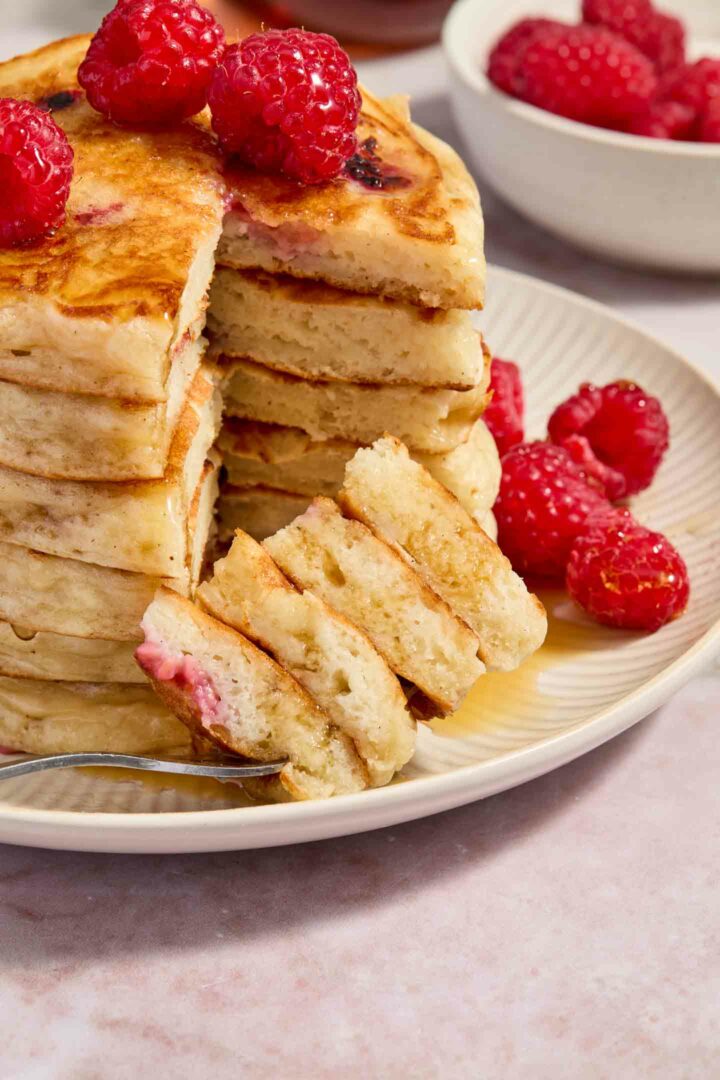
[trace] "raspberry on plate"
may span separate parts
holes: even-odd
[[[577,393],[558,406],[551,416],[548,425],[549,438],[555,443],[563,445],[569,436],[583,435],[599,465],[607,467],[624,478],[624,490],[614,480],[608,491],[609,498],[620,499],[648,488],[669,445],[669,425],[660,402],[632,382],[619,381],[600,388],[584,383]],[[593,473],[586,461],[586,468]]]
[[[565,449],[545,442],[535,442],[514,447],[503,457],[501,486],[494,510],[498,528],[498,543],[517,572],[562,580],[571,550],[592,514],[612,509],[602,492],[592,484],[581,467],[575,463]]]
[[[63,224],[73,173],[73,151],[65,134],[48,112],[28,102],[5,98],[0,98],[0,241],[0,247],[11,247],[37,240]]]
[[[567,569],[566,584],[571,597],[597,621],[606,625],[627,629],[654,631],[681,615],[687,607],[690,589],[687,568],[681,556],[665,537],[636,523],[628,511],[611,516],[590,525],[586,532],[576,543],[571,553]]]
[[[685,62],[685,27],[679,19],[660,11],[655,10],[650,0],[584,0],[582,11],[584,21],[589,24],[602,25],[620,35],[636,47],[653,62],[659,72],[669,71]]]
[[[570,434],[558,440],[557,444],[566,449],[573,461],[581,467],[588,477],[597,482],[597,486],[604,491],[609,500],[616,501],[622,498],[626,491],[626,481],[622,473],[600,461],[596,456],[589,441],[584,435]]]
[[[491,366],[491,375],[490,386],[493,396],[483,415],[483,419],[494,438],[501,458],[513,446],[523,441],[524,433],[524,400],[520,370],[515,363],[497,358],[493,358]]]
[[[526,49],[537,32],[552,27],[562,25],[558,21],[542,18],[527,18],[516,23],[499,39],[491,51],[488,59],[487,72],[488,78],[496,87],[513,96],[522,96],[522,85],[519,72],[521,61]]]
[[[176,123],[199,112],[205,107],[213,71],[222,56],[225,40],[223,31],[210,12],[193,0],[118,0],[116,6],[103,20],[78,71],[78,81],[85,90],[91,106],[116,123],[129,126],[154,127]]]
[[[523,100],[542,108],[573,120],[604,127],[623,127],[647,107],[657,88],[657,80],[653,64],[637,48],[604,27],[582,24],[574,27],[561,26],[544,30],[535,34],[525,52],[520,67]]]
[[[719,97],[710,102],[703,116],[700,133],[701,140],[705,142],[716,143],[720,143],[720,97]]]
[[[245,162],[264,172],[281,172],[306,184],[320,183],[336,177],[357,148],[356,130],[361,104],[356,73],[347,55],[332,36],[295,29],[259,32],[228,48],[213,78],[210,94],[213,127],[226,151],[240,156]]]

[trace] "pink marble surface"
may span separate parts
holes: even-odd
[[[0,1076],[85,1080],[127,1078],[281,1077],[285,1080],[383,1077],[444,1078],[709,1078],[717,1075],[720,966],[718,863],[719,678],[712,674],[696,681],[656,715],[606,746],[543,779],[469,807],[395,829],[289,849],[203,856],[115,857],[0,848],[0,1007],[3,1023]]]

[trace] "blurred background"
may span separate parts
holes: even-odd
[[[371,74],[373,88],[377,94],[404,92],[417,97],[437,88],[445,73],[438,41],[444,19],[454,0],[286,0],[282,3],[272,3],[261,0],[201,0],[222,22],[229,36],[244,36],[263,27],[285,27],[297,25],[334,34],[350,52],[363,80]],[[0,60],[34,49],[56,38],[94,30],[103,16],[114,6],[116,0],[27,0],[21,5],[15,0],[0,0]]]
[[[297,25],[334,34],[358,56],[381,54],[385,49],[396,50],[426,45],[438,39],[444,18],[453,0],[317,0],[285,0],[281,4],[259,0],[205,0],[206,6],[215,11],[229,33],[247,34],[261,27],[285,27]],[[13,0],[0,0],[3,30],[0,40],[3,56],[43,43],[38,38],[39,28],[53,28],[54,36],[85,31],[95,27],[100,17],[114,5],[114,0],[29,0],[20,6]]]

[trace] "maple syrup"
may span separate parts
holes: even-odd
[[[517,669],[510,672],[492,672],[481,678],[458,710],[449,716],[434,720],[431,725],[432,733],[448,738],[460,738],[487,728],[501,726],[505,728],[513,726],[515,715],[527,714],[526,704],[529,700],[542,703],[543,711],[557,704],[557,699],[543,690],[541,676],[547,672],[598,648],[599,639],[608,633],[605,628],[573,618],[574,611],[564,590],[548,590],[540,591],[539,596],[548,613],[548,633],[543,646]],[[523,727],[528,721],[522,720]]]

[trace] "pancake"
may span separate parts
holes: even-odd
[[[217,464],[210,463],[205,469],[192,502],[187,524],[190,558],[177,576],[165,578],[124,571],[34,551],[15,544],[0,543],[0,618],[15,625],[59,635],[136,642],[142,639],[140,624],[144,612],[159,587],[163,584],[183,595],[192,594],[200,578],[213,522],[213,509],[217,496]]]
[[[459,445],[467,436],[469,426],[481,415],[486,405],[489,376],[489,356],[487,356],[483,378],[475,389],[465,391],[443,390],[421,387],[361,384],[332,381],[312,381],[281,373],[247,360],[221,358],[221,368],[225,376],[224,391],[226,414],[260,422],[300,428],[316,440],[339,438],[360,443],[370,443],[387,431],[391,431],[413,448],[433,452],[444,452]]]
[[[310,378],[326,378],[355,382],[413,384],[460,389],[473,388],[483,375],[483,364],[469,312],[422,308],[389,298],[362,295],[315,282],[256,271],[239,271],[218,267],[211,290],[207,324],[213,335],[213,352],[249,358],[283,372]]]
[[[234,489],[267,488],[291,494],[334,496],[342,485],[346,464],[359,448],[359,444],[340,439],[314,440],[302,430],[228,418],[223,425],[218,441],[230,485],[222,493],[229,498],[240,494]],[[468,426],[466,438],[455,449],[442,453],[430,453],[414,450],[411,454],[454,494],[473,517],[482,522],[493,505],[498,493],[501,472],[496,443],[481,418]],[[238,522],[234,527],[241,527],[255,536],[255,532]]]
[[[145,682],[144,677],[133,660],[134,643],[112,640],[76,637],[51,633],[27,631],[6,622],[0,622],[0,675],[35,679],[77,682]]]
[[[151,575],[180,577],[189,558],[188,521],[192,499],[202,474],[206,457],[218,431],[220,419],[220,401],[213,370],[203,366],[194,380],[173,438],[165,474],[162,479],[111,483],[45,479],[0,467],[0,540],[63,557]]]
[[[470,626],[480,641],[479,655],[489,669],[506,671],[515,668],[542,644],[547,631],[547,616],[538,598],[529,592],[523,580],[513,571],[509,561],[452,494],[411,458],[406,448],[395,438],[385,437],[369,448],[360,450],[347,465],[344,486],[337,498],[344,511],[365,524],[407,558],[432,589]]]
[[[168,400],[160,404],[89,395],[62,393],[0,381],[0,466],[52,479],[121,481],[162,477],[166,469],[171,439],[190,386],[198,370],[204,345],[202,338],[185,344],[172,368],[168,386]]]
[[[229,174],[234,206],[226,218],[217,257],[219,264],[243,269],[256,268],[319,280],[358,292],[393,297],[426,307],[475,309],[483,306],[485,271],[482,212],[476,187],[458,155],[445,144],[410,121],[406,97],[394,97],[381,101],[365,90],[359,126],[360,157],[351,163],[351,172],[360,179],[375,169],[386,179],[384,188],[373,188],[347,176],[323,185],[303,187],[284,177],[266,176],[240,165]]]
[[[205,468],[191,503],[188,518],[188,545],[190,556],[175,578],[162,578],[99,566],[28,549],[13,543],[0,543],[0,619],[37,631],[81,637],[137,642],[142,638],[140,619],[155,593],[163,584],[183,596],[191,595],[200,579],[208,544],[214,527],[213,512],[217,498],[217,463],[210,462]]]
[[[288,525],[308,508],[312,500],[312,496],[265,486],[236,487],[224,483],[217,506],[218,524],[218,536],[221,550],[230,542],[239,528],[259,542]],[[497,525],[491,511],[476,519],[483,529],[493,540],[497,540]]]
[[[307,509],[311,501],[311,496],[264,486],[236,487],[226,484],[222,487],[217,507],[219,538],[222,545],[230,542],[236,530],[241,529],[257,540],[262,540],[286,526]]]
[[[19,752],[46,754],[90,751],[158,755],[166,754],[189,755],[192,749],[192,740],[189,732],[161,702],[148,685],[114,683],[104,684],[39,681],[33,679],[0,677],[0,745]]]
[[[367,768],[372,786],[384,785],[411,758],[415,743],[415,723],[410,717],[401,686],[367,636],[310,592],[301,592],[291,585],[261,545],[242,532],[237,533],[227,557],[215,564],[212,579],[199,587],[198,603],[213,616],[234,627],[268,652],[307,690],[336,725],[352,739]]]
[[[227,750],[257,761],[290,760],[278,777],[283,788],[296,799],[318,798],[361,790],[367,786],[367,774],[351,740],[339,731],[308,693],[279,664],[235,630],[223,624],[171,591],[161,589],[142,620],[146,639],[135,655],[161,699],[193,732]]]
[[[224,192],[217,149],[201,121],[183,123],[173,130],[148,132],[122,130],[91,109],[82,95],[52,113],[67,135],[75,154],[75,172],[64,226],[34,246],[0,250],[0,379],[58,391],[89,393],[153,402],[166,402],[173,353],[187,333],[196,335],[201,325],[224,209]],[[25,56],[0,64],[0,95],[46,102],[59,92],[77,90],[77,69],[91,38],[84,36],[58,41]]]
[[[440,714],[455,710],[485,668],[477,658],[479,639],[425,583],[404,559],[359,522],[345,519],[332,499],[317,498],[306,512],[289,526],[264,541],[264,547],[296,587],[310,590],[365,632],[396,674],[419,688]]]

